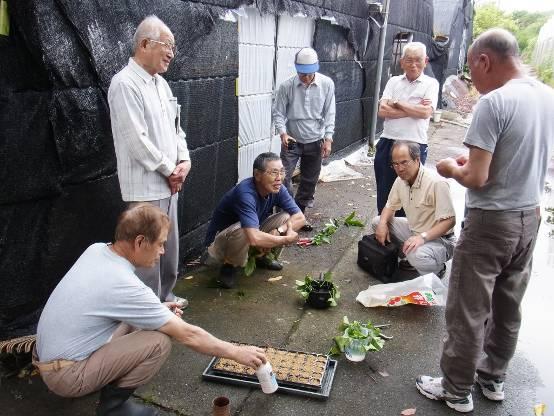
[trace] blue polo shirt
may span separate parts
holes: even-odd
[[[301,211],[284,186],[281,187],[278,193],[271,193],[263,198],[257,191],[255,185],[254,178],[250,177],[243,180],[224,195],[214,212],[207,233],[204,245],[208,246],[213,242],[217,233],[223,230],[236,222],[240,222],[242,228],[259,228],[261,224],[271,215],[275,205],[291,215]]]

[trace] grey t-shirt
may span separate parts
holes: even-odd
[[[477,147],[493,154],[487,183],[480,189],[467,191],[466,203],[469,208],[478,208],[486,210],[521,210],[530,209],[539,205],[544,185],[545,175],[554,144],[554,90],[531,78],[512,79],[501,87],[481,97],[473,116],[473,120],[465,138],[464,144]]]
[[[39,321],[37,333],[37,351],[39,359],[44,362],[59,359],[79,361],[86,358],[109,341],[115,329],[123,322],[140,329],[155,330],[167,323],[173,314],[159,299],[134,273],[135,268],[130,262],[115,253],[104,243],[97,243],[88,247],[56,287],[47,302]]]

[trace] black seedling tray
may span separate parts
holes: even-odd
[[[327,366],[323,376],[321,388],[315,389],[311,386],[307,387],[303,384],[299,383],[278,381],[279,386],[277,391],[280,392],[311,397],[319,399],[327,399],[329,396],[337,365],[337,360],[328,359]],[[258,381],[250,376],[218,371],[212,368],[218,358],[214,356],[201,376],[207,380],[230,384],[261,388]]]

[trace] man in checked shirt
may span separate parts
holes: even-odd
[[[137,268],[136,273],[141,279],[162,301],[179,302],[183,308],[189,304],[186,299],[175,296],[172,292],[177,278],[179,243],[177,215],[177,204],[178,194],[191,168],[191,164],[184,133],[179,124],[179,114],[180,108],[167,83],[159,74],[166,72],[176,52],[174,37],[169,28],[156,16],[148,16],[138,26],[133,38],[133,54],[127,66],[114,76],[109,87],[108,97],[122,199],[127,202],[148,202],[159,207],[169,215],[171,226],[165,247],[165,253],[158,264],[149,268]]]
[[[273,109],[273,118],[275,126],[281,137],[281,159],[286,171],[285,186],[303,213],[306,207],[312,205],[316,186],[320,174],[322,158],[326,158],[330,155],[332,146],[335,122],[335,107],[334,82],[328,77],[317,72],[320,68],[317,53],[311,48],[303,48],[296,54],[295,61],[296,75],[283,82],[279,87]],[[292,174],[300,158],[300,182],[295,197],[292,188]],[[305,231],[312,231],[312,226],[308,222],[301,228]]]

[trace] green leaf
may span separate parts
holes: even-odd
[[[296,280],[295,279],[295,284],[298,286],[302,286],[306,283],[304,281]]]
[[[336,356],[340,355],[341,351],[336,344],[332,346],[328,354],[332,356]]]
[[[332,272],[328,271],[324,273],[324,281],[326,281],[331,282],[332,280]]]
[[[251,276],[254,271],[255,271],[256,267],[256,257],[252,256],[250,257],[249,257],[246,265],[244,269],[244,272],[246,276]]]
[[[333,307],[337,306],[337,302],[336,302],[335,298],[331,297],[328,300],[328,302],[331,304],[329,305]]]
[[[357,211],[353,211],[352,213],[345,218],[344,223],[345,225],[349,226],[364,227],[365,225],[363,222],[358,219],[355,218],[356,212]]]

